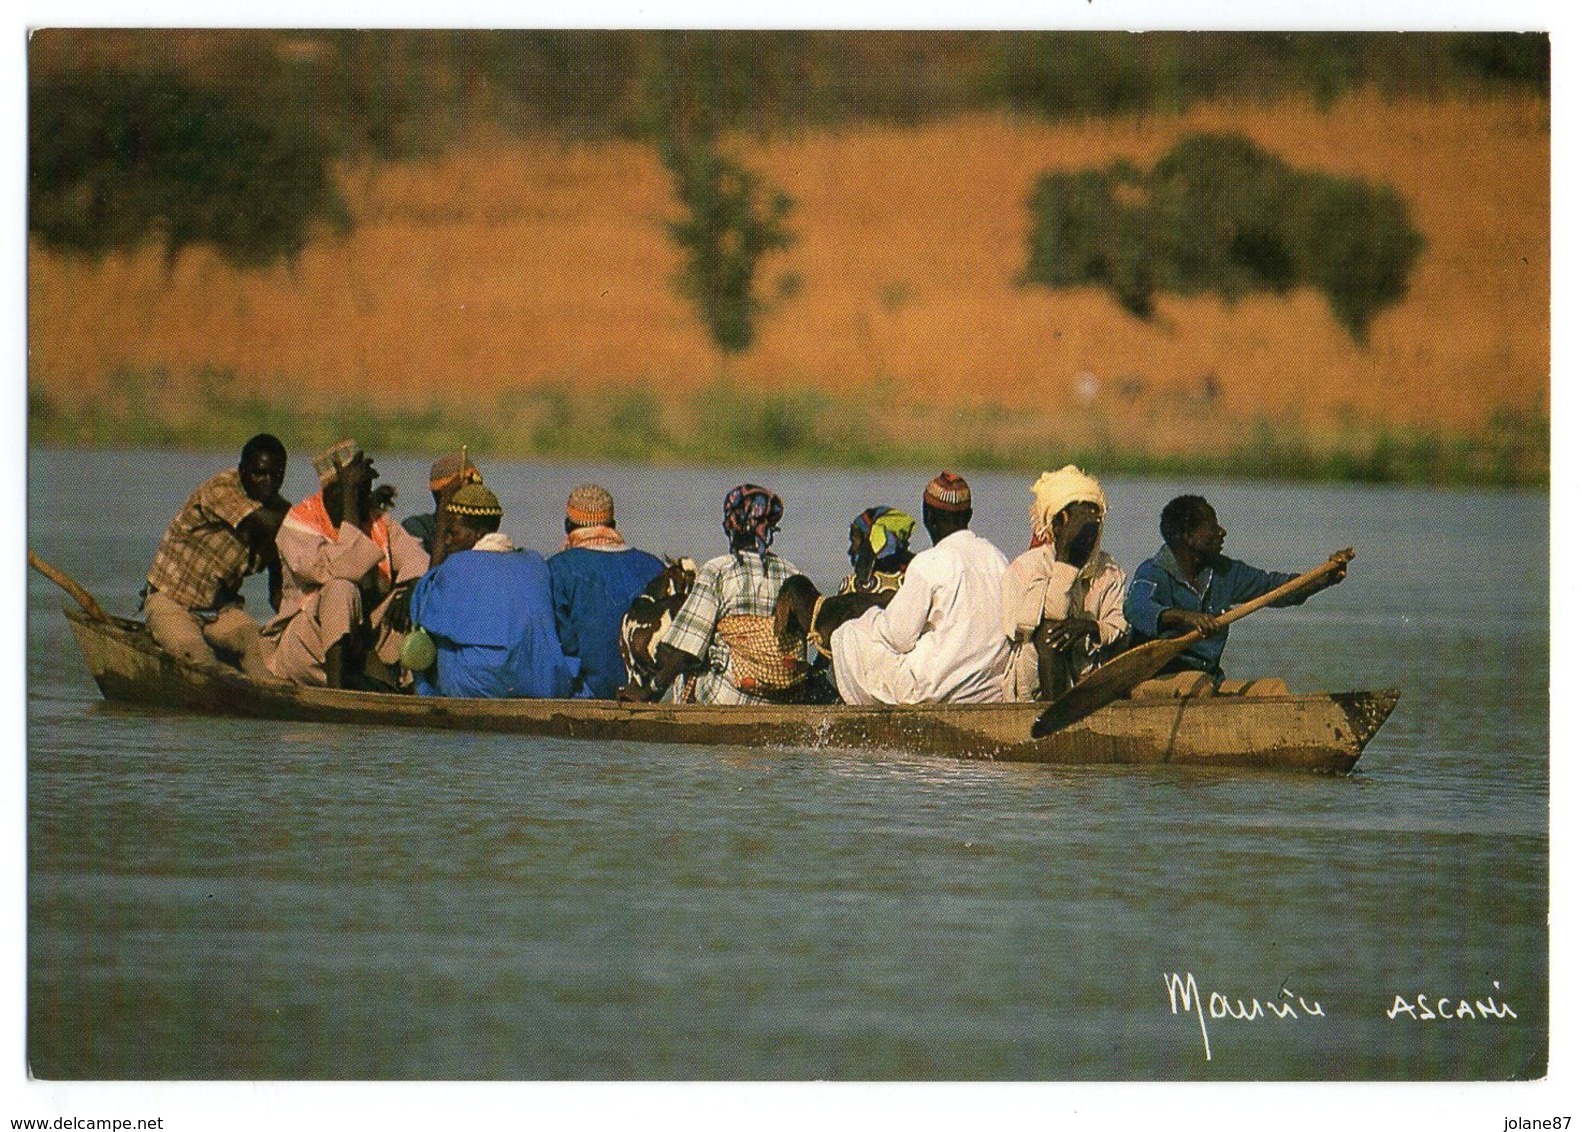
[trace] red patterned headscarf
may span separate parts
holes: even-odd
[[[782,500],[772,491],[754,484],[744,484],[732,489],[725,497],[723,527],[733,551],[751,549],[760,555],[765,554],[772,542],[784,510]]]

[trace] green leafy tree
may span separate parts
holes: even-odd
[[[716,138],[725,69],[721,66],[719,33],[670,33],[663,41],[655,76],[653,132],[661,159],[671,175],[683,218],[667,222],[667,231],[685,256],[678,286],[695,304],[718,349],[728,355],[747,351],[754,342],[758,321],[769,305],[758,294],[758,274],[763,256],[790,247],[795,237],[784,223],[795,205],[790,197],[719,151]]]
[[[333,179],[330,150],[305,119],[222,90],[202,87],[171,70],[142,72],[106,71],[52,76],[34,85],[29,107],[29,230],[48,244],[95,255],[130,248],[150,239],[162,240],[172,261],[185,247],[207,242],[236,265],[259,266],[300,253],[318,221],[344,231],[351,220]]]
[[[1254,291],[1281,293],[1306,285],[1323,293],[1337,319],[1359,343],[1365,341],[1375,316],[1405,295],[1410,274],[1425,245],[1401,196],[1392,188],[1295,169],[1242,136],[1200,133],[1185,138],[1146,173],[1124,162],[1102,170],[1051,173],[1039,178],[1028,200],[1032,221],[1024,282],[1057,288],[1098,285],[1109,289],[1124,308],[1140,318],[1152,317],[1158,292],[1190,295],[1211,291],[1232,302]]]

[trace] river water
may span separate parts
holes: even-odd
[[[1229,530],[1226,553],[1275,569],[1305,570],[1344,545],[1358,549],[1349,580],[1298,609],[1268,611],[1235,626],[1225,662],[1232,676],[1282,674],[1296,690],[1399,686],[1402,703],[1350,775],[993,765],[899,755],[615,744],[211,719],[108,708],[88,678],[48,581],[29,575],[27,634],[27,1056],[38,1078],[1366,1080],[1529,1079],[1547,1073],[1549,1051],[1548,497],[1530,493],[1112,479],[1106,546],[1129,570],[1156,549],[1158,509],[1183,489],[1205,493]],[[720,549],[719,500],[733,483],[752,479],[780,491],[789,507],[777,548],[827,589],[843,572],[846,523],[860,508],[884,502],[914,511],[930,469],[908,472],[655,469],[481,461],[518,543],[552,551],[567,490],[591,478],[613,488],[627,537],[650,550],[710,557]],[[29,545],[80,579],[113,613],[128,614],[163,527],[189,491],[232,455],[33,451],[29,463]],[[978,529],[1011,555],[1025,546],[1029,474],[973,474]],[[427,461],[382,459],[381,471],[404,490],[397,515],[422,509]],[[1203,1011],[1172,1010],[1171,975],[1196,987]],[[296,456],[286,479],[291,499],[310,490],[311,467]]]

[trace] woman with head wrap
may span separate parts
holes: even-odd
[[[883,506],[866,509],[854,519],[850,526],[849,556],[854,570],[839,586],[838,593],[881,593],[898,591],[913,556],[909,545],[916,523],[906,512]]]
[[[1098,663],[1124,646],[1127,626],[1123,612],[1126,572],[1099,546],[1107,502],[1100,483],[1071,464],[1043,475],[1030,488],[1035,500],[1030,509],[1032,547],[1011,563],[1002,581],[1002,627],[1012,646],[1012,662],[1006,677],[1006,700],[1053,699]]]
[[[785,581],[799,573],[796,567],[769,550],[785,509],[779,497],[768,489],[749,483],[733,488],[724,499],[723,526],[730,550],[700,566],[693,587],[655,650],[660,668],[652,689],[627,694],[657,701],[682,672],[698,672],[692,692],[700,703],[747,704],[781,701],[793,695],[806,673],[806,643],[778,640],[773,629],[774,604]]]

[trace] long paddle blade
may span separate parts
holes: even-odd
[[[1032,733],[1033,738],[1042,738],[1090,714],[1111,701],[1125,696],[1133,689],[1156,674],[1178,654],[1202,636],[1197,632],[1191,632],[1182,637],[1158,639],[1130,649],[1095,669],[1052,703],[1034,723]]]
[[[1085,717],[1113,700],[1122,698],[1139,685],[1156,674],[1176,656],[1208,633],[1195,629],[1177,637],[1155,640],[1128,650],[1092,671],[1048,707],[1033,724],[1032,738],[1042,738]],[[1272,603],[1324,580],[1355,557],[1352,548],[1335,553],[1322,565],[1220,615],[1215,621],[1216,631]]]

